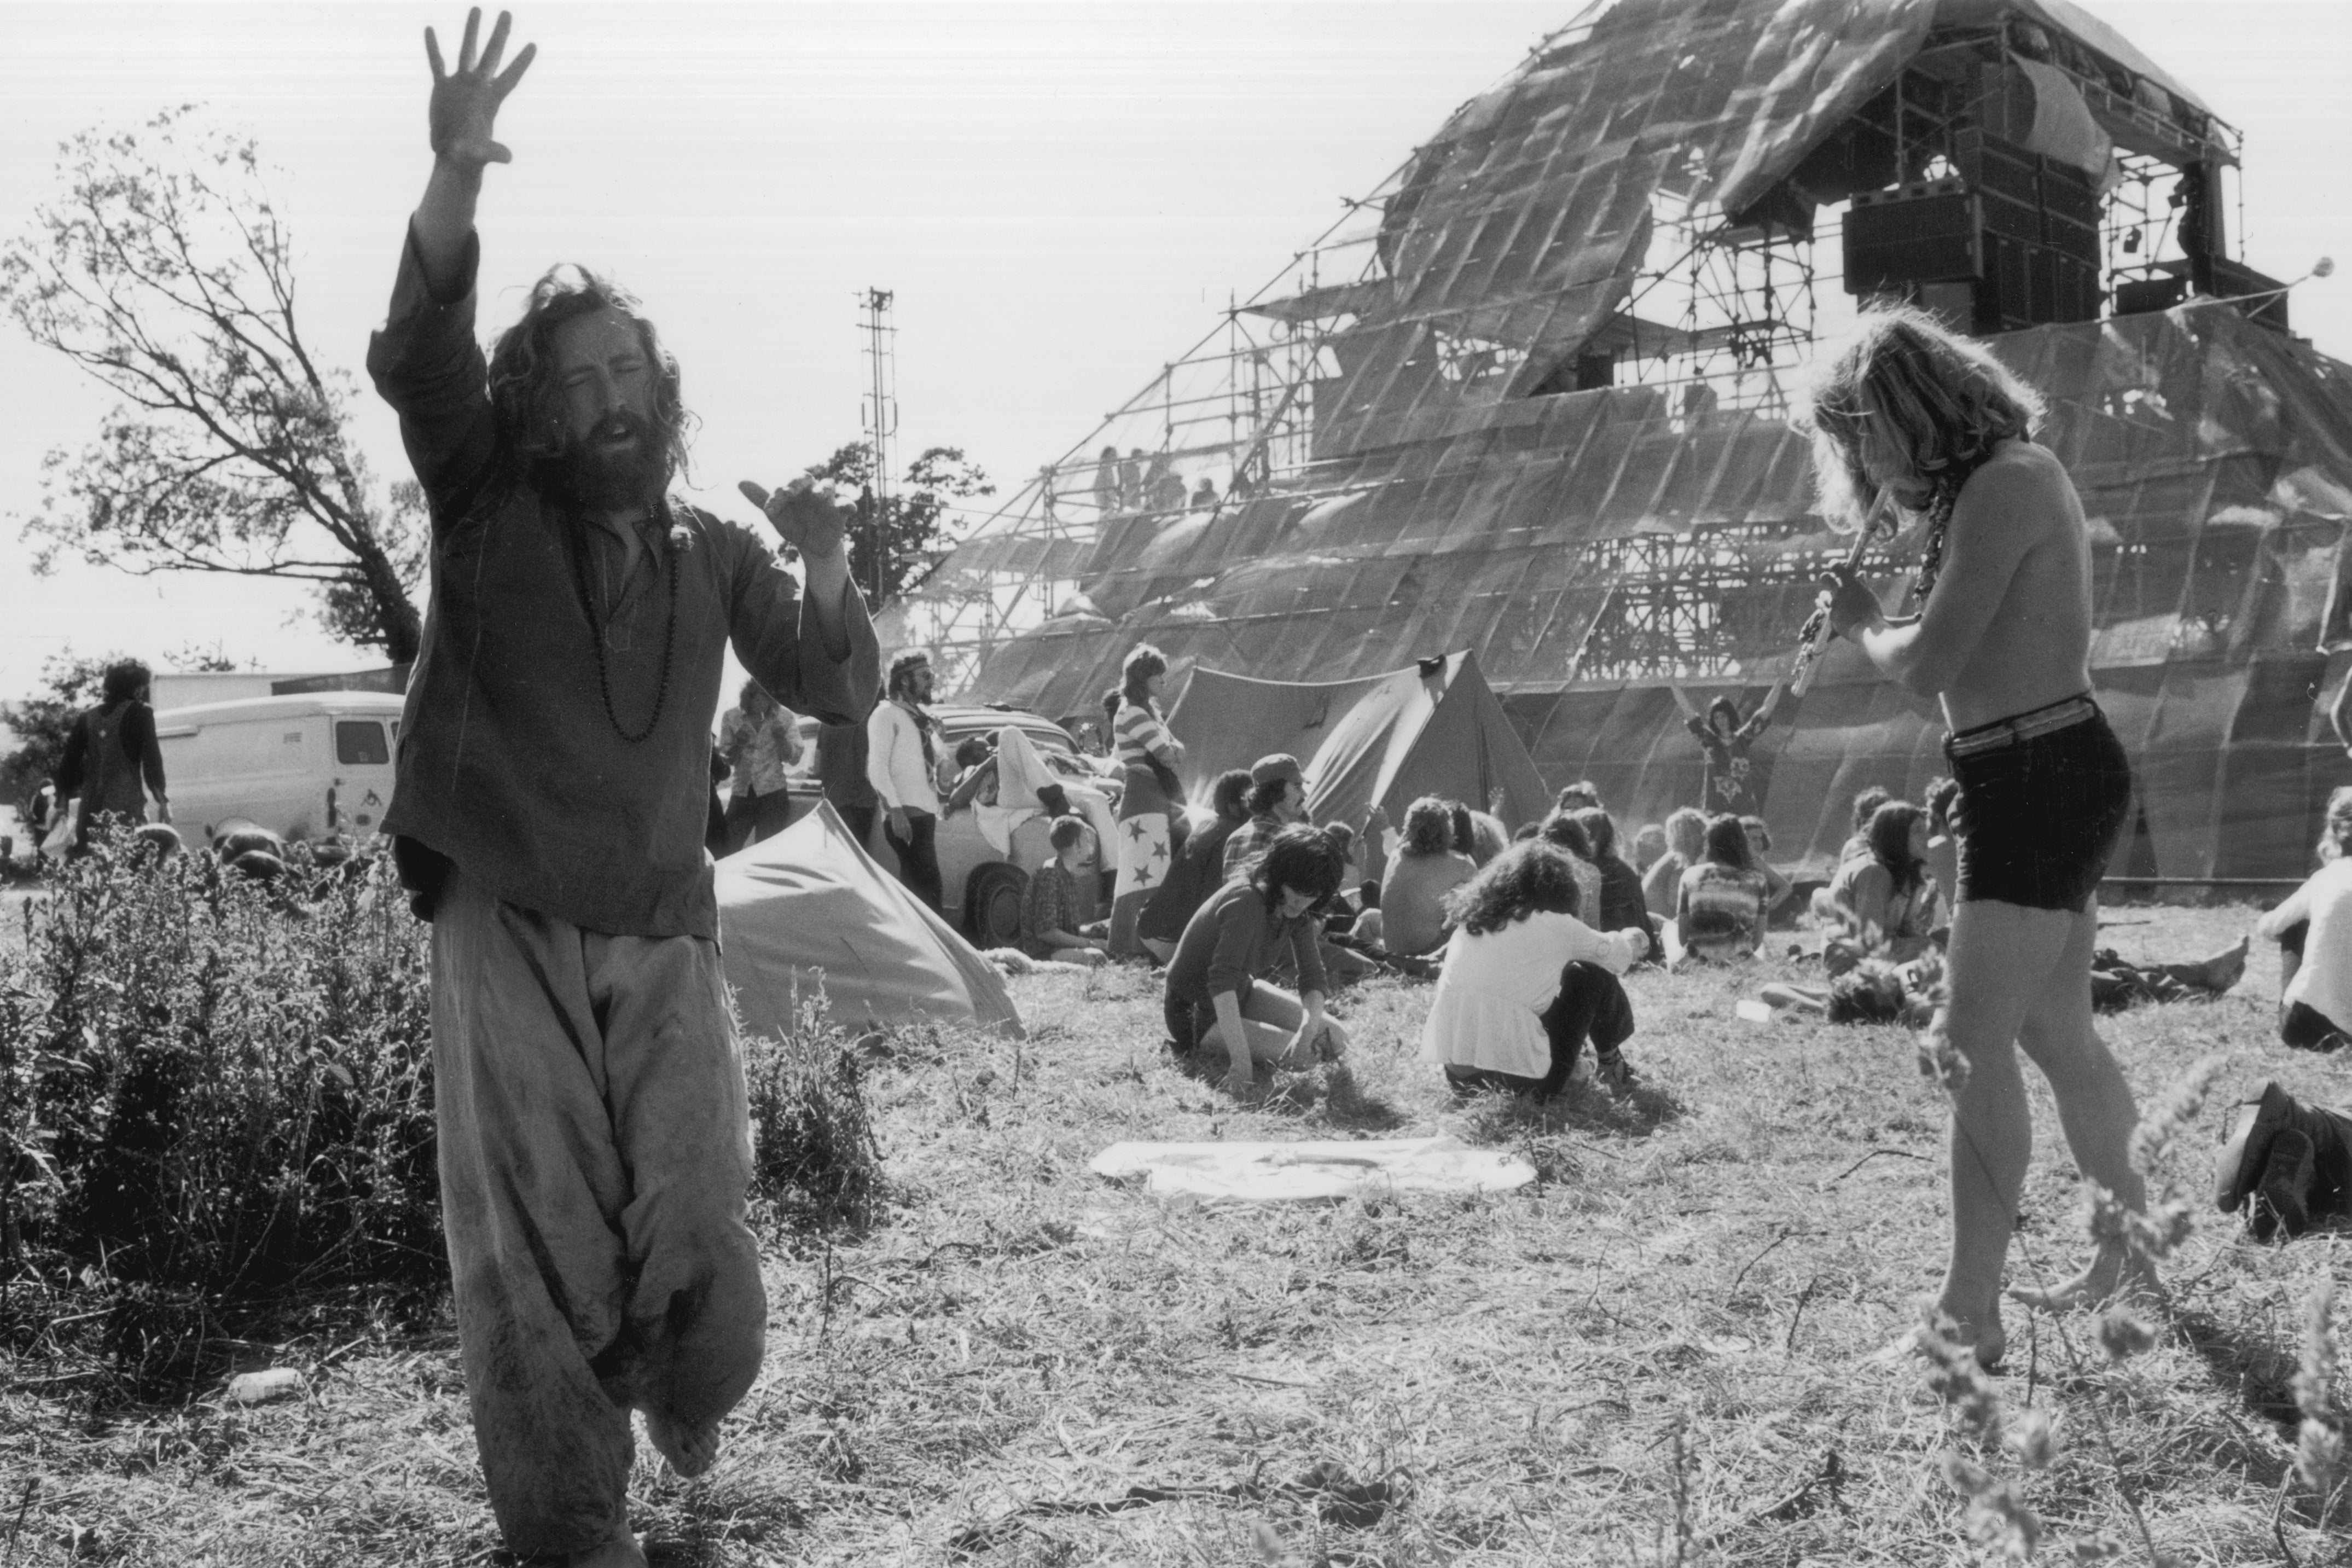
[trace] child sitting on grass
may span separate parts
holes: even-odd
[[[1049,843],[1055,853],[1032,873],[1024,900],[1017,945],[1031,959],[1097,965],[1108,960],[1105,942],[1080,933],[1076,876],[1084,868],[1083,858],[1087,835],[1084,823],[1074,816],[1055,818],[1049,832]]]
[[[1284,828],[1244,870],[1204,902],[1188,923],[1165,975],[1162,1009],[1173,1048],[1181,1057],[1214,1049],[1227,1058],[1224,1088],[1239,1095],[1255,1087],[1257,1064],[1300,1068],[1345,1053],[1347,1031],[1323,1012],[1328,983],[1320,952],[1321,912],[1341,886],[1343,858],[1322,831],[1302,824]],[[1265,979],[1286,956],[1295,965],[1300,985],[1296,995]]]
[[[1633,1012],[1618,976],[1649,950],[1645,932],[1631,928],[1603,935],[1579,919],[1580,897],[1575,868],[1566,853],[1541,839],[1515,844],[1448,898],[1454,928],[1423,1035],[1423,1058],[1439,1064],[1457,1093],[1486,1087],[1549,1098],[1564,1087],[1589,1037],[1595,1049],[1598,1077],[1621,1090],[1637,1082],[1620,1048],[1634,1029]]]

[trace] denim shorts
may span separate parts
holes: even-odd
[[[1997,900],[2028,907],[2081,912],[2097,889],[2128,815],[2132,790],[2128,758],[2097,705],[2087,695],[1949,736],[1944,748],[1960,791],[1951,815],[1958,847],[1958,884],[1954,901]]]

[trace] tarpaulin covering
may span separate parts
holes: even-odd
[[[1785,670],[1820,568],[1844,549],[1816,515],[1806,442],[1771,405],[1737,409],[1638,385],[1562,392],[1557,372],[1620,314],[1661,198],[1714,202],[1730,213],[1769,193],[1929,45],[1962,27],[2046,26],[2076,40],[2067,67],[2120,142],[2115,92],[2195,128],[2202,106],[2117,37],[2061,0],[1622,0],[1459,110],[1408,165],[1385,205],[1367,278],[1307,292],[1300,312],[1344,309],[1299,402],[1312,411],[1308,456],[1216,507],[1121,517],[1087,548],[1078,607],[993,647],[975,683],[981,696],[1063,713],[1114,682],[1126,649],[1149,639],[1173,662],[1286,682],[1357,682],[1429,656],[1468,648],[1507,707],[1548,782],[1591,776],[1629,826],[1697,798],[1702,760],[1666,682],[1700,702],[1728,690],[1753,703]],[[2340,559],[2352,503],[2352,369],[2222,303],[2200,300],[2166,310],[2014,331],[1987,342],[2050,401],[2045,439],[2073,473],[2092,524],[2096,682],[2141,774],[2127,868],[2168,876],[2294,876],[2305,869],[2326,785],[2352,777],[2320,714],[2323,649],[2352,647],[2352,601]],[[1836,646],[1805,701],[1783,704],[1758,750],[1779,858],[1832,855],[1844,834],[1844,800],[1866,783],[1912,790],[1940,771],[1937,718]],[[1891,600],[1917,550],[1904,539],[1881,562]]]
[[[1020,1035],[1024,1027],[1000,973],[960,935],[859,847],[828,802],[821,804],[785,830],[716,863],[715,882],[720,913],[723,966],[744,1028],[754,1034],[782,1034],[793,1028],[795,1002],[823,990],[835,1021],[850,1026],[923,1020],[968,1022]]]

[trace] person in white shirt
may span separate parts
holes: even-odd
[[[2352,785],[2336,789],[2328,800],[2325,830],[2317,850],[2325,865],[2284,902],[2263,916],[2256,926],[2258,936],[2283,943],[2283,969],[2290,953],[2295,960],[2282,993],[2279,1033],[2285,1044],[2305,1048],[2331,1049],[2345,1043],[2347,1025],[2352,1025]]]
[[[910,649],[895,657],[888,668],[887,700],[876,705],[867,721],[867,777],[887,814],[884,836],[898,858],[899,879],[933,910],[942,912],[942,885],[935,839],[939,816],[937,724],[923,707],[933,699],[934,677],[926,653]]]
[[[1573,861],[1559,847],[1539,839],[1516,843],[1447,898],[1454,926],[1423,1035],[1423,1058],[1440,1065],[1457,1093],[1487,1087],[1549,1097],[1565,1086],[1588,1038],[1595,1048],[1597,1075],[1621,1091],[1638,1082],[1619,1049],[1634,1030],[1632,1009],[1617,977],[1649,950],[1647,934],[1637,928],[1598,933],[1579,918],[1580,890]]]

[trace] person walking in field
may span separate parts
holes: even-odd
[[[2032,1149],[2029,1107],[2017,1054],[2021,1046],[2049,1082],[2078,1170],[2135,1214],[2145,1207],[2144,1185],[2126,1152],[2138,1112],[2129,1083],[2093,1026],[2091,971],[2097,930],[2095,890],[2125,820],[2132,785],[2126,755],[2091,694],[2087,664],[2092,620],[2090,539],[2080,500],[2062,464],[2032,437],[2043,412],[2040,398],[1981,346],[1956,338],[1917,310],[1872,309],[1821,369],[1811,403],[1817,473],[1828,509],[1861,527],[1879,497],[1927,524],[1913,614],[1892,618],[1853,569],[1826,574],[1830,623],[1888,678],[1942,703],[1958,800],[1958,873],[1948,951],[1948,1001],[1930,1028],[1951,1094],[1952,1247],[1937,1307],[1986,1367],[2002,1358],[2001,1280]],[[2154,1286],[2153,1269],[2117,1237],[2103,1236],[2088,1268],[2047,1289],[2011,1291],[2021,1300],[2056,1308]]]
[[[502,13],[482,48],[473,11],[452,71],[429,30],[431,177],[409,226],[386,321],[366,360],[431,507],[431,606],[401,729],[396,793],[383,824],[415,905],[432,919],[431,1004],[445,1231],[473,1424],[491,1506],[510,1551],[591,1568],[643,1568],[625,1510],[635,1409],[656,1448],[681,1475],[701,1474],[716,1460],[719,1424],[759,1373],[767,1312],[757,1246],[742,1217],[751,1161],[745,1080],[719,959],[712,868],[703,847],[713,712],[728,645],[767,692],[834,723],[862,722],[877,694],[879,655],[864,603],[848,579],[841,511],[810,489],[740,488],[805,567],[803,594],[762,535],[667,498],[685,447],[678,369],[629,296],[587,271],[560,267],[539,280],[486,361],[476,337],[477,203],[487,164],[509,161],[493,122],[532,58],[527,47],[501,72],[510,20]]]
[[[79,818],[73,835],[73,849],[86,849],[92,832],[104,818],[121,827],[145,824],[147,800],[152,795],[160,823],[172,822],[165,779],[150,698],[152,677],[147,666],[134,659],[112,664],[103,674],[100,705],[81,714],[69,731],[54,780],[58,810],[78,803]]]

